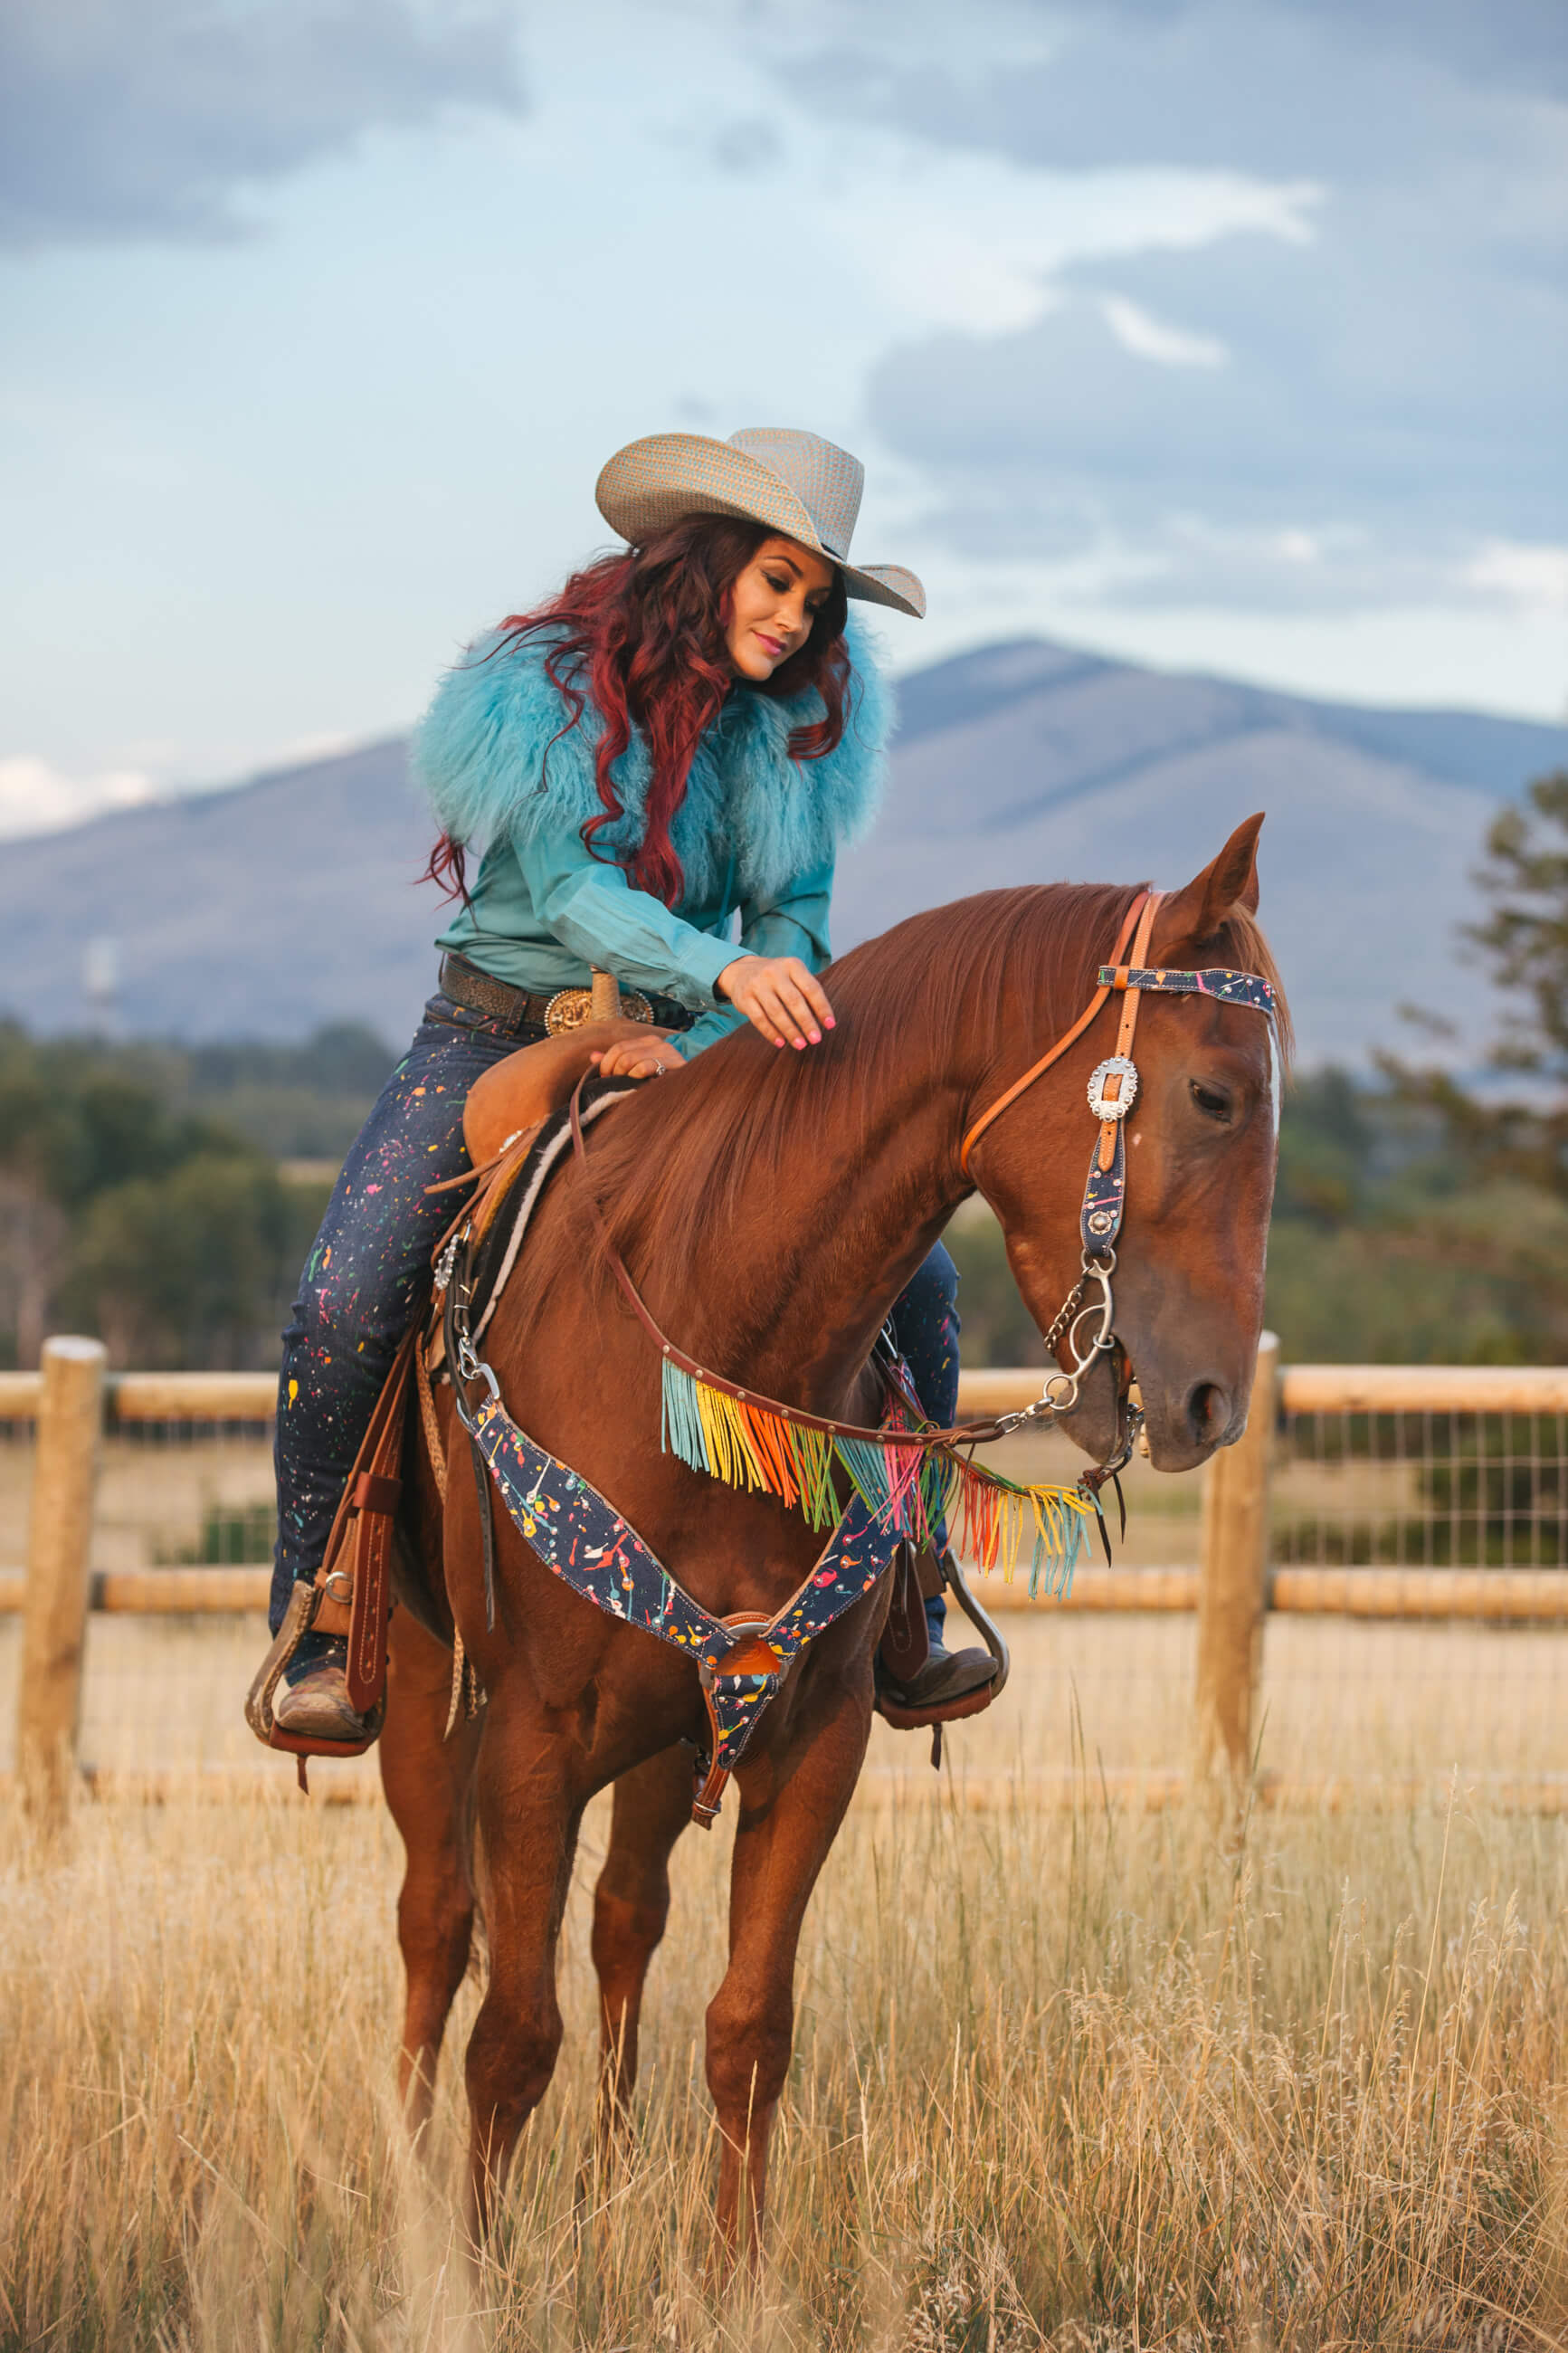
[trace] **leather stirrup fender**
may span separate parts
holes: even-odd
[[[296,1581],[282,1624],[252,1684],[244,1710],[251,1729],[265,1746],[294,1755],[300,1761],[300,1787],[306,1788],[304,1760],[310,1757],[345,1757],[362,1753],[376,1740],[384,1720],[391,1553],[402,1490],[401,1467],[408,1397],[424,1315],[416,1313],[394,1358],[333,1521],[323,1559],[313,1582]],[[363,1736],[348,1741],[288,1732],[275,1722],[271,1704],[278,1686],[308,1630],[348,1637],[346,1683],[350,1704],[366,1721]]]
[[[361,1715],[368,1715],[379,1704],[384,1690],[391,1557],[402,1491],[401,1468],[416,1353],[422,1336],[423,1314],[412,1320],[390,1368],[336,1515],[315,1584],[318,1599],[313,1623],[316,1631],[348,1637],[346,1680],[350,1703]]]

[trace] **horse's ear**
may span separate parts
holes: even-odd
[[[1254,915],[1259,901],[1256,847],[1265,814],[1258,813],[1239,825],[1216,858],[1185,887],[1167,899],[1160,908],[1150,952],[1153,960],[1166,962],[1177,944],[1207,941],[1223,928],[1236,907]]]

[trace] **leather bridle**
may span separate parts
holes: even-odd
[[[1147,888],[1133,899],[1120,927],[1110,965],[1100,966],[1096,992],[1072,1026],[970,1124],[960,1147],[960,1171],[970,1177],[973,1149],[997,1119],[1084,1035],[1113,992],[1124,997],[1114,1054],[1096,1066],[1088,1082],[1088,1103],[1100,1123],[1080,1208],[1081,1272],[1045,1337],[1048,1355],[1064,1338],[1073,1362],[1047,1376],[1039,1399],[1015,1415],[1003,1417],[1011,1430],[1047,1415],[1061,1416],[1077,1406],[1083,1379],[1100,1356],[1117,1347],[1111,1281],[1126,1202],[1125,1120],[1139,1092],[1139,1073],[1131,1054],[1143,993],[1200,994],[1261,1012],[1269,1019],[1274,1053],[1277,993],[1265,976],[1219,968],[1191,970],[1152,968],[1145,962],[1158,910],[1165,894]],[[1131,1452],[1140,1416],[1130,1413],[1125,1440],[1110,1462],[1086,1475],[1097,1484],[1121,1468]],[[1090,1282],[1100,1295],[1086,1307],[1083,1303]],[[1079,1327],[1089,1324],[1088,1342],[1079,1342]]]

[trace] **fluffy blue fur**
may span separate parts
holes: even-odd
[[[834,752],[816,761],[793,761],[786,746],[791,731],[821,716],[815,691],[783,702],[738,686],[700,743],[671,836],[685,875],[688,903],[717,899],[733,852],[736,898],[769,898],[864,834],[874,818],[884,779],[892,702],[862,626],[851,617],[846,637],[854,670],[844,739]],[[534,637],[485,659],[500,639],[490,632],[443,679],[412,740],[411,763],[441,826],[455,840],[487,844],[509,834],[528,838],[577,828],[601,810],[593,762],[599,721],[590,702],[578,726],[552,742],[571,711],[544,670],[546,646]],[[646,747],[637,732],[613,772],[626,818],[595,838],[607,850],[635,846],[641,837],[649,765]]]

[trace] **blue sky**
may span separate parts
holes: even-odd
[[[607,540],[591,491],[604,457],[642,431],[800,422],[855,448],[870,470],[856,554],[921,571],[931,617],[884,623],[896,665],[1035,629],[1160,662],[1232,672],[1334,695],[1561,715],[1568,691],[1568,462],[1560,417],[1568,365],[1568,11],[1542,0],[1100,0],[1086,7],[840,0],[767,13],[743,0],[575,0],[571,7],[402,0],[12,0],[0,24],[0,497],[6,518],[0,718],[0,830],[21,830],[402,726],[464,638]]]

